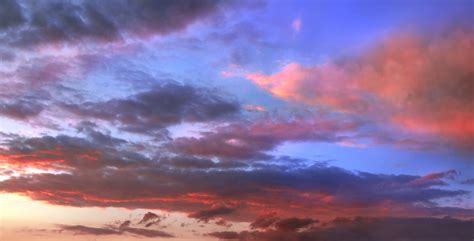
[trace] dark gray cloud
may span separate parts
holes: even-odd
[[[4,0],[0,6],[0,30],[7,28],[15,27],[22,23],[25,19],[21,11],[21,7],[16,0]]]
[[[178,124],[184,121],[193,122],[208,121],[231,116],[239,111],[240,107],[238,103],[232,100],[228,100],[209,90],[201,89],[175,83],[166,83],[144,92],[122,99],[114,99],[103,102],[87,102],[79,104],[64,104],[63,107],[67,110],[79,116],[105,120],[113,122],[119,125],[124,130],[132,132],[147,134],[153,134],[167,126]]]
[[[233,231],[223,231],[221,232],[217,232],[209,233],[205,236],[208,236],[224,240],[239,240],[241,236],[240,233]]]
[[[281,231],[289,231],[293,232],[305,228],[309,227],[314,224],[320,222],[314,219],[308,218],[295,218],[297,217],[289,218],[281,218],[275,213],[271,213],[269,214],[263,215],[259,217],[253,222],[249,225],[251,229],[255,229],[264,230],[273,229]]]
[[[276,213],[271,213],[264,215],[260,216],[251,223],[250,226],[251,229],[266,229],[270,227],[280,219],[277,215]]]
[[[5,102],[0,100],[0,115],[15,119],[22,120],[26,120],[30,118],[38,116],[44,109],[45,107],[43,104],[38,102],[39,101],[24,99],[20,99],[12,102]]]
[[[218,206],[220,207],[215,207],[210,209],[204,210],[203,210],[190,214],[189,217],[198,219],[200,221],[208,222],[209,220],[219,216],[225,215],[229,215],[237,210],[234,208],[227,207],[223,206]]]
[[[280,220],[276,222],[274,226],[275,226],[277,230],[284,231],[297,231],[301,229],[306,228],[313,224],[317,223],[319,221],[309,218],[298,218],[294,217],[296,218],[289,218]]]
[[[159,215],[152,212],[147,212],[138,223],[139,224],[143,224],[146,226],[144,227],[149,227],[155,224],[157,224],[164,220],[167,217]]]
[[[471,179],[467,179],[463,181],[462,180],[462,184],[470,185],[474,185],[474,178],[469,178]]]
[[[152,1],[114,0],[105,2],[99,1],[33,1],[26,0],[22,1],[4,1],[0,7],[0,30],[5,30],[9,33],[2,41],[15,45],[33,45],[46,42],[51,43],[62,41],[79,41],[84,40],[109,41],[118,39],[125,34],[131,34],[143,36],[151,36],[157,34],[166,34],[183,29],[190,24],[206,17],[222,9],[224,5],[229,5],[228,1],[208,0],[184,0],[180,1],[166,0]]]
[[[5,84],[2,88],[2,93],[0,93],[0,116],[4,116],[10,118],[18,120],[29,120],[40,115],[43,111],[47,109],[48,105],[48,101],[50,97],[50,94],[44,91],[38,90],[34,90],[17,93],[15,92],[15,88]]]
[[[174,237],[173,235],[165,232],[164,231],[148,229],[136,228],[129,227],[129,225],[122,225],[118,228],[110,227],[103,227],[99,228],[80,225],[59,225],[60,229],[63,231],[73,232],[74,234],[83,235],[94,235],[98,236],[105,235],[122,235],[131,234],[143,237],[155,238],[154,237],[170,238]]]
[[[472,232],[472,227],[474,227],[474,220],[463,220],[448,218],[439,219],[435,218],[365,218],[360,217],[352,219],[342,218],[338,218],[333,221],[311,229],[302,231],[283,231],[279,230],[257,231],[229,232],[230,231],[209,233],[207,236],[223,240],[250,241],[337,241],[378,241],[382,240],[387,241],[399,241],[403,240],[418,241],[442,241],[449,240],[458,241],[471,240],[474,236]]]
[[[47,167],[61,170],[65,169],[69,170],[73,169],[75,170],[94,169],[108,167],[125,168],[135,166],[135,167],[151,165],[151,160],[142,154],[135,152],[128,142],[94,130],[88,130],[86,137],[73,137],[65,135],[53,136],[45,136],[29,138],[15,137],[4,140],[4,147],[0,149],[0,156],[6,158],[8,163],[17,166]]]

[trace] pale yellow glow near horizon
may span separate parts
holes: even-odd
[[[180,213],[168,213],[163,211],[155,210],[136,209],[132,210],[124,208],[103,207],[73,207],[52,205],[45,202],[31,200],[30,198],[16,194],[2,193],[0,196],[0,241],[57,241],[70,240],[74,241],[79,240],[109,241],[128,240],[147,240],[148,238],[115,235],[105,236],[81,235],[74,235],[70,233],[59,233],[40,231],[34,230],[58,230],[58,224],[75,225],[82,225],[95,227],[99,227],[119,221],[132,220],[139,220],[146,211],[152,211],[158,213],[171,215],[167,219],[168,227],[162,230],[178,236],[171,239],[150,238],[150,240],[168,240],[179,241],[202,240],[208,240],[208,237],[202,236],[194,236],[190,230],[198,230],[201,234],[216,231],[223,231],[221,227],[216,227],[210,224],[203,227],[193,219],[188,218],[186,214]],[[233,229],[244,229],[249,223],[234,223]],[[179,226],[184,222],[192,225],[184,229]]]
[[[113,219],[118,219],[126,217],[131,211],[121,210],[117,208],[89,208],[71,207],[52,205],[45,202],[38,201],[34,201],[27,197],[16,194],[0,194],[0,206],[2,210],[1,217],[13,221],[31,221],[35,222],[35,221],[52,223],[91,222],[90,216],[100,211],[101,215],[96,217],[96,221],[101,221]]]

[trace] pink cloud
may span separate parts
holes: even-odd
[[[474,62],[468,53],[474,52],[472,42],[474,35],[473,31],[457,30],[448,34],[427,39],[414,34],[395,34],[388,37],[357,57],[341,59],[312,66],[303,66],[297,63],[290,63],[274,74],[248,73],[245,77],[278,98],[310,105],[328,108],[338,112],[349,112],[379,121],[391,123],[396,126],[415,133],[440,136],[462,146],[474,146],[474,140],[474,89],[473,80],[474,72]]]
[[[302,23],[300,18],[296,18],[292,21],[291,26],[294,32],[298,33],[300,31]]]

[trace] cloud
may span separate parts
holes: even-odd
[[[25,195],[35,200],[41,200],[55,205],[142,208],[151,208],[190,213],[190,217],[205,221],[224,215],[230,219],[237,218],[245,220],[258,214],[264,206],[268,211],[288,212],[304,214],[310,211],[324,217],[337,215],[342,213],[355,214],[362,212],[371,212],[375,216],[389,213],[399,215],[450,215],[457,216],[470,215],[473,213],[463,209],[451,209],[438,206],[435,201],[441,198],[461,198],[469,192],[450,188],[440,189],[439,186],[449,187],[443,180],[443,176],[428,178],[412,175],[389,175],[360,172],[353,172],[324,164],[314,164],[283,166],[274,163],[282,163],[282,159],[271,159],[263,163],[252,161],[247,168],[236,166],[197,168],[183,166],[176,168],[160,162],[164,159],[167,164],[171,158],[181,158],[178,152],[166,157],[158,156],[150,157],[130,149],[128,142],[108,136],[90,134],[82,138],[62,135],[31,138],[11,137],[0,150],[2,164],[7,164],[15,172],[18,168],[27,166],[46,170],[46,173],[33,173],[14,175],[0,182],[0,191]]]
[[[419,135],[434,135],[461,147],[471,147],[474,143],[474,108],[472,104],[474,88],[471,80],[474,74],[474,67],[468,52],[472,52],[473,31],[462,29],[455,29],[447,33],[422,37],[413,33],[391,35],[356,57],[347,57],[312,66],[303,66],[297,63],[290,63],[274,74],[248,73],[245,77],[275,96],[287,100],[320,107],[326,107],[338,112],[352,113],[372,120],[377,123],[390,123],[395,126]]]
[[[131,57],[126,54],[137,50],[137,46],[156,36],[162,36],[181,31],[194,23],[205,21],[224,11],[250,7],[251,3],[219,0],[158,1],[111,0],[109,3],[84,1],[49,1],[45,0],[35,1],[26,0],[12,1],[8,0],[0,5],[0,58],[6,62],[0,68],[0,83],[3,94],[12,93],[6,100],[0,99],[0,115],[19,120],[36,120],[30,124],[39,125],[40,121],[51,125],[59,119],[64,117],[62,112],[57,113],[56,104],[67,100],[73,102],[78,99],[82,100],[83,94],[92,86],[76,84],[86,82],[95,75],[95,68],[110,60],[116,63],[116,56]],[[12,94],[30,92],[34,90],[41,90],[52,95],[47,97],[49,103],[27,102]],[[82,89],[74,93],[63,91],[69,87]],[[55,110],[54,114],[48,112],[48,116],[38,115],[45,110]],[[125,70],[121,69],[119,75],[123,78]],[[113,81],[104,79],[101,83]]]
[[[295,217],[289,218],[282,218],[277,216],[277,213],[270,213],[265,215],[260,216],[254,221],[249,225],[251,229],[266,230],[274,229],[275,230],[289,232],[294,232],[304,228],[310,227],[312,225],[320,221],[314,219],[308,218],[299,218]]]
[[[232,224],[227,222],[225,219],[221,218],[219,219],[216,221],[215,220],[215,224],[220,226],[227,227],[227,228],[232,227]]]
[[[5,90],[4,92],[0,94],[0,116],[11,118],[17,120],[29,121],[40,115],[43,111],[47,109],[48,105],[48,101],[50,97],[50,94],[44,91],[39,90],[35,90],[25,91],[21,93],[17,93],[14,91],[9,91],[10,89],[8,85],[4,86]]]
[[[287,219],[283,219],[275,223],[275,228],[276,226],[277,230],[284,231],[297,231],[303,228],[305,228],[313,224],[318,222],[318,220],[316,220],[308,218],[289,218]]]
[[[436,182],[439,182],[439,186],[440,185],[446,184],[441,180],[444,179],[452,179],[459,173],[454,170],[447,170],[449,171],[441,172],[431,173],[421,177],[414,181],[414,184],[419,185],[424,185],[428,183],[428,185],[432,185]]]
[[[175,83],[166,83],[144,92],[126,98],[118,99],[114,99],[102,102],[88,102],[77,104],[64,104],[63,108],[81,117],[85,117],[105,120],[119,124],[121,129],[132,132],[147,134],[154,134],[156,130],[161,130],[168,126],[178,124],[185,121],[192,122],[209,121],[230,116],[237,113],[240,109],[239,104],[234,101],[226,99],[211,91]]]
[[[202,137],[185,137],[177,138],[169,144],[169,148],[176,151],[192,155],[211,156],[233,159],[267,159],[271,157],[264,152],[272,149],[286,141],[312,141],[335,142],[345,139],[347,135],[356,130],[363,124],[361,123],[328,118],[321,118],[317,120],[294,119],[296,120],[281,120],[263,119],[250,122],[231,123],[231,124],[216,128],[213,132],[206,132],[202,133]]]
[[[276,230],[260,231],[226,232],[216,232],[207,234],[207,236],[214,237],[223,240],[228,240],[249,241],[253,240],[266,241],[295,241],[299,240],[330,241],[336,241],[340,240],[349,241],[371,241],[384,240],[389,241],[402,240],[421,241],[468,240],[472,238],[471,226],[474,225],[474,220],[463,220],[447,218],[440,219],[436,218],[395,218],[391,217],[375,218],[370,218],[358,217],[353,219],[345,218],[337,218],[330,222],[314,228],[302,231],[285,232]]]
[[[2,37],[2,41],[17,46],[25,46],[64,41],[71,42],[77,42],[85,40],[102,41],[113,41],[121,38],[125,35],[148,36],[167,34],[184,29],[190,24],[205,18],[220,10],[223,6],[230,4],[224,2],[211,0],[195,1],[145,1],[113,0],[112,3],[81,1],[68,2],[60,1],[22,1],[18,2],[8,1],[0,7],[0,12],[2,16],[0,28],[9,34]]]
[[[120,168],[124,168],[134,166],[145,166],[151,163],[149,159],[143,155],[130,150],[130,146],[126,147],[127,142],[121,139],[114,138],[108,135],[95,131],[86,137],[73,137],[65,135],[53,136],[47,136],[28,138],[23,138],[19,137],[6,140],[6,148],[0,148],[0,155],[2,162],[23,168],[28,166],[35,168],[47,168],[59,170],[69,170],[73,169],[80,170],[88,169],[90,170],[110,166]]]
[[[160,217],[160,216],[156,214],[151,212],[147,212],[140,221],[139,224],[147,223],[149,221],[156,220],[154,219],[159,219]]]
[[[126,220],[128,221],[125,221],[119,225],[119,229],[121,229],[129,227],[131,225],[131,221],[130,220]]]
[[[12,102],[2,102],[0,99],[0,115],[15,119],[22,120],[26,120],[37,116],[43,111],[45,107],[39,102],[25,99],[27,100],[16,100]]]
[[[302,66],[296,63],[290,63],[283,67],[281,71],[271,75],[267,75],[260,73],[247,73],[245,77],[277,97],[292,101],[300,102],[312,105],[321,105],[325,106],[336,107],[341,110],[352,110],[356,111],[365,109],[365,103],[361,103],[357,96],[353,96],[351,86],[346,83],[348,78],[345,73],[336,66],[329,64],[319,66],[307,67]]]
[[[270,227],[280,219],[277,215],[276,213],[270,213],[258,217],[257,219],[250,224],[251,229],[266,229]]]
[[[465,209],[443,207],[437,204],[438,199],[464,198],[469,192],[451,187],[445,180],[456,174],[455,169],[423,176],[413,175],[391,175],[352,171],[309,160],[299,160],[268,156],[265,160],[244,158],[236,161],[211,152],[212,158],[193,156],[197,154],[167,149],[167,145],[156,148],[137,148],[137,144],[97,130],[97,126],[91,122],[82,122],[77,125],[78,136],[58,135],[26,138],[16,135],[4,135],[0,148],[0,163],[9,167],[8,178],[0,182],[0,191],[25,195],[35,200],[41,200],[55,205],[142,208],[160,209],[187,213],[192,217],[205,222],[224,215],[226,219],[247,221],[261,213],[262,207],[268,212],[276,211],[282,214],[306,214],[310,211],[325,218],[343,214],[352,215],[369,212],[375,216],[384,214],[401,215],[438,215],[467,216],[473,213]],[[257,147],[250,157],[264,150],[269,150],[282,141],[326,139],[337,131],[353,128],[351,124],[337,125],[330,121],[316,124],[265,122],[244,129],[234,128],[221,129],[224,133],[214,133],[208,134],[234,138],[234,142],[260,139],[252,145]],[[271,226],[280,221],[269,217],[260,224],[254,223],[255,228],[260,229],[267,225]],[[42,172],[26,172],[25,167],[42,170]],[[154,214],[147,214],[143,220],[148,220]],[[236,136],[226,136],[226,131]],[[265,146],[257,146],[261,141]],[[145,225],[154,222],[150,220]]]
[[[292,21],[291,26],[292,28],[295,33],[298,33],[301,29],[301,27],[302,23],[300,18],[296,18]]]
[[[162,231],[149,229],[133,228],[128,225],[122,225],[118,228],[110,227],[99,228],[80,225],[59,225],[60,229],[63,231],[73,232],[74,234],[81,235],[94,235],[98,236],[107,235],[118,235],[131,234],[143,237],[155,238],[154,237],[170,238],[174,237],[173,235]]]
[[[164,157],[160,158],[160,164],[164,166],[168,166],[173,168],[188,169],[200,169],[221,168],[233,168],[246,167],[249,165],[244,162],[230,161],[224,161],[216,162],[206,158],[201,158],[192,156],[182,155],[184,156]]]
[[[80,225],[60,225],[60,228],[65,231],[70,231],[75,233],[76,234],[81,234],[86,235],[84,234],[95,235],[115,235],[120,234],[120,232],[116,230],[105,228],[99,228],[91,227]]]
[[[32,96],[44,102],[50,101],[50,107],[56,107],[54,101],[60,102],[61,99],[74,99],[79,97],[83,94],[74,88],[71,88],[76,80],[86,81],[93,68],[97,66],[99,62],[105,61],[107,57],[101,52],[106,51],[111,52],[110,46],[101,46],[104,48],[81,49],[81,46],[50,46],[46,47],[38,47],[36,51],[22,50],[17,50],[13,48],[7,47],[12,55],[10,59],[4,59],[6,64],[0,67],[0,82],[2,86],[2,95],[10,100],[21,99],[30,96]]]
[[[25,21],[23,14],[22,16],[21,7],[17,1],[11,0],[5,0],[0,8],[0,30],[7,28],[10,28],[15,27],[22,23],[24,21]]]
[[[257,112],[267,112],[267,109],[266,111],[265,107],[258,105],[245,105],[243,108],[248,111]]]
[[[458,174],[456,170],[418,175],[394,175],[353,171],[307,160],[301,160],[272,156],[271,151],[286,142],[325,142],[359,146],[353,138],[364,137],[367,120],[386,123],[408,131],[432,134],[464,144],[472,140],[472,110],[466,103],[472,103],[471,89],[472,65],[463,57],[470,48],[472,33],[461,32],[427,41],[412,35],[387,40],[363,55],[312,66],[290,63],[275,74],[249,73],[246,77],[277,97],[334,112],[306,118],[271,119],[264,107],[257,105],[242,106],[236,101],[217,91],[172,82],[150,87],[139,86],[140,92],[104,100],[92,100],[80,94],[60,91],[71,83],[85,79],[93,85],[74,83],[86,89],[108,83],[109,69],[87,72],[94,65],[108,57],[113,48],[125,48],[120,42],[175,33],[220,11],[225,3],[218,1],[138,1],[114,0],[110,3],[81,1],[5,1],[0,7],[0,56],[9,62],[0,72],[5,84],[2,89],[20,93],[14,95],[2,94],[0,98],[0,115],[18,120],[29,120],[39,117],[65,118],[63,122],[86,120],[77,125],[74,135],[69,129],[61,134],[39,134],[33,137],[0,134],[0,192],[19,194],[54,205],[85,207],[151,208],[182,212],[195,219],[229,227],[228,221],[250,221],[259,216],[251,225],[252,231],[210,233],[209,237],[245,240],[361,240],[417,240],[416,231],[405,233],[400,228],[414,226],[434,228],[441,238],[441,226],[451,228],[451,222],[463,228],[466,221],[449,219],[416,221],[406,218],[379,218],[342,219],[325,223],[331,217],[338,215],[354,216],[368,213],[374,216],[441,216],[472,217],[472,210],[442,206],[443,201],[461,200],[471,193],[449,184],[448,180]],[[137,222],[128,220],[114,226],[94,227],[79,225],[60,225],[61,230],[77,234],[98,235],[128,235],[144,237],[174,237],[169,233],[148,228],[165,218],[149,211]],[[183,137],[150,143],[144,141],[159,134],[168,135],[166,128],[188,122],[206,123],[214,128],[201,132],[198,137]],[[262,43],[262,32],[243,23],[219,41]],[[242,48],[229,57],[234,62],[243,65],[253,54]],[[93,121],[117,127],[121,139],[99,129]],[[265,118],[244,120],[246,113],[241,110],[264,112]],[[50,94],[31,97],[26,96],[33,88]],[[296,18],[291,25],[296,33],[301,30],[301,20]],[[133,133],[145,134],[137,144]],[[245,29],[246,33],[236,39],[232,37]],[[380,134],[380,138],[389,142],[393,140]],[[463,236],[462,229],[456,235]],[[137,59],[136,65],[144,59]]]
[[[206,234],[206,236],[214,237],[220,239],[226,240],[230,239],[232,240],[236,240],[240,239],[240,233],[233,231],[223,231],[221,232],[215,232]]]
[[[144,227],[149,227],[160,222],[166,218],[163,216],[158,215],[152,212],[147,212],[143,217],[138,223],[139,224],[143,224],[146,226]]]
[[[223,206],[217,206],[219,207],[210,208],[212,209],[203,210],[190,214],[189,217],[198,219],[199,221],[203,221],[207,223],[209,220],[219,216],[226,215],[230,214],[236,211],[234,208],[227,207]]]
[[[47,84],[58,82],[63,79],[67,75],[72,76],[81,67],[81,63],[77,60],[77,66],[70,62],[67,62],[68,59],[59,59],[52,57],[43,57],[30,62],[26,61],[21,63],[25,64],[20,65],[13,74],[10,74],[13,80],[15,78],[20,79],[37,87]]]
[[[467,179],[462,182],[462,184],[470,185],[474,185],[474,178],[469,178],[471,179]]]
[[[175,237],[171,234],[167,233],[163,231],[157,230],[148,229],[136,228],[124,227],[126,228],[122,228],[121,231],[132,234],[145,237],[153,238],[154,237],[171,238]]]

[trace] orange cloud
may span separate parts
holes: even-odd
[[[302,66],[296,63],[290,63],[284,67],[280,72],[272,75],[266,75],[259,73],[250,73],[246,75],[246,78],[251,80],[259,86],[277,97],[292,101],[300,102],[312,105],[321,105],[335,108],[342,111],[349,110],[353,110],[359,108],[353,104],[361,104],[361,99],[355,95],[355,86],[350,80],[347,73],[346,73],[336,65],[328,63],[311,67]]]

